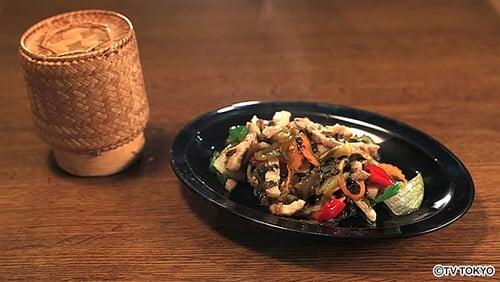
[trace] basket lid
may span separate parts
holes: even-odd
[[[124,16],[118,13],[104,10],[84,10],[61,14],[43,20],[31,27],[22,35],[20,44],[22,52],[26,55],[35,59],[40,59],[46,61],[61,61],[81,59],[103,54],[120,48],[129,41],[133,33],[133,28],[131,22]]]

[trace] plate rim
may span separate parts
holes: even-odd
[[[344,239],[368,239],[391,238],[404,238],[427,234],[444,228],[457,221],[468,213],[474,201],[475,195],[475,187],[472,176],[461,160],[450,150],[440,142],[428,134],[417,128],[406,123],[381,114],[358,108],[345,105],[320,102],[285,100],[252,100],[232,104],[203,113],[188,122],[177,131],[170,148],[170,164],[173,171],[177,178],[186,186],[211,204],[233,215],[251,222],[253,224],[273,230],[331,238]],[[465,206],[458,210],[456,215],[446,219],[445,222],[436,226],[415,232],[409,233],[363,233],[355,235],[351,234],[337,234],[286,227],[244,214],[208,195],[207,191],[202,191],[202,189],[209,186],[198,179],[198,176],[189,168],[190,176],[183,172],[180,166],[183,163],[187,165],[188,161],[185,154],[189,142],[181,142],[188,129],[192,128],[196,123],[213,116],[243,109],[247,107],[260,105],[265,106],[274,106],[285,105],[311,107],[311,106],[334,109],[343,109],[365,115],[371,116],[383,121],[388,122],[404,129],[410,130],[431,142],[448,155],[456,163],[467,182],[465,186],[469,188],[469,192],[470,196],[465,199]],[[209,191],[219,197],[232,202],[238,204],[214,191]],[[343,228],[333,227],[343,231],[359,229],[360,228]],[[265,216],[270,216],[280,218],[284,218],[266,213]],[[284,219],[290,221],[298,221],[300,220],[289,218]],[[255,209],[241,205],[246,209],[256,211]],[[408,226],[418,223],[416,222],[402,226]],[[380,227],[379,230],[385,230],[389,228]],[[417,142],[411,144],[421,146]],[[424,219],[422,222],[428,221]]]

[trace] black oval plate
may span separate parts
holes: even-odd
[[[470,175],[464,166],[455,155],[437,141],[419,130],[398,121],[370,112],[340,105],[302,102],[243,102],[207,113],[190,122],[177,134],[171,149],[171,165],[175,173],[184,184],[212,203],[236,215],[262,226],[280,230],[340,238],[374,238],[407,237],[431,232],[444,227],[455,221],[465,214],[471,206],[474,196],[474,186]],[[334,227],[307,221],[271,215],[266,209],[260,206],[250,187],[238,187],[229,195],[213,174],[208,171],[209,160],[214,150],[222,150],[230,126],[245,123],[255,114],[262,118],[271,119],[273,113],[280,110],[289,110],[294,117],[308,117],[314,121],[325,124],[341,123],[372,136],[381,143],[380,156],[383,161],[397,165],[410,178],[420,171],[424,177],[425,187],[424,202],[419,210],[407,216],[394,216],[386,209],[377,210],[378,216],[376,227],[368,226],[363,223],[354,223],[349,227]]]

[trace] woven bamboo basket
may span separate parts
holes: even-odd
[[[82,176],[108,175],[121,171],[137,158],[144,144],[143,131],[147,121],[149,112],[136,38],[131,22],[124,16],[114,12],[98,10],[87,10],[66,13],[45,19],[28,29],[22,36],[20,42],[20,58],[32,110],[35,129],[39,136],[52,146],[56,160],[60,167],[72,174]]]

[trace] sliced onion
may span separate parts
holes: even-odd
[[[384,201],[384,202],[395,215],[405,215],[410,213],[420,208],[424,195],[424,182],[421,174],[419,174],[405,184],[402,184],[403,186],[396,195]]]

